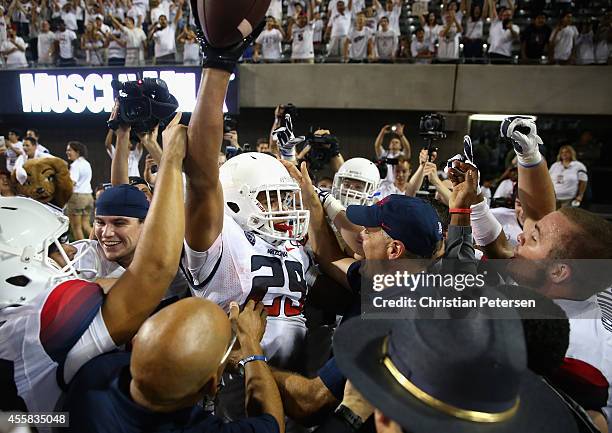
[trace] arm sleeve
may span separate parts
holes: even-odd
[[[448,272],[465,274],[466,273],[475,274],[477,269],[477,262],[475,258],[475,252],[473,244],[472,231],[471,227],[467,226],[454,226],[449,226],[446,244],[446,249],[443,262],[443,266],[444,272]]]
[[[341,401],[344,394],[344,389],[346,382],[346,378],[339,369],[336,363],[335,358],[331,358],[318,372],[318,376],[324,384],[337,400]]]
[[[579,161],[578,166],[578,180],[581,181],[588,181],[588,176],[586,167],[581,163]]]
[[[216,271],[222,256],[223,248],[223,234],[221,233],[206,252],[198,252],[189,247],[186,241],[184,243],[184,256],[182,260],[182,268],[185,275],[193,286],[204,286]]]

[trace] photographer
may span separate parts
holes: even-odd
[[[419,152],[419,166],[411,178],[411,168],[410,161],[401,155],[397,160],[396,166],[394,169],[394,179],[392,183],[386,179],[382,181],[378,190],[375,196],[379,201],[390,195],[397,194],[414,197],[421,186],[425,175],[426,166],[431,171],[428,165],[437,158],[437,152],[434,150],[430,156],[426,147]]]
[[[334,174],[345,161],[339,150],[339,143],[336,137],[327,129],[317,129],[306,136],[305,145],[297,156],[297,160],[306,162],[310,170],[318,171],[328,164]]]
[[[489,32],[489,57],[492,63],[510,63],[512,59],[512,45],[515,40],[519,41],[519,27],[512,22],[513,11],[503,7],[498,14],[493,6],[492,8],[493,20]]]
[[[375,140],[374,147],[377,159],[396,159],[400,156],[404,156],[409,161],[411,157],[411,146],[404,134],[404,125],[399,123],[394,125],[387,125],[383,126]],[[394,161],[390,161],[393,163],[387,165],[387,176],[385,180],[393,182],[395,178],[394,171]],[[388,149],[383,148],[383,142],[386,135],[392,135],[388,145]]]

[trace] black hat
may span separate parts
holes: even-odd
[[[542,379],[527,370],[525,345],[521,322],[517,319],[373,320],[354,318],[341,325],[334,336],[334,352],[340,369],[370,403],[410,433],[452,432],[504,432],[573,433],[578,431],[573,417],[560,399]]]

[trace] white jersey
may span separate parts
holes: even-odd
[[[508,241],[513,248],[518,244],[518,235],[522,233],[523,230],[519,223],[514,209],[503,207],[499,207],[490,209],[493,215],[501,225]]]
[[[251,232],[246,232],[229,216],[225,214],[222,232],[207,252],[195,252],[185,242],[185,255],[182,260],[182,266],[192,283],[192,294],[215,302],[227,311],[232,300],[242,305],[251,299],[263,302],[268,312],[268,322],[262,342],[262,346],[266,355],[273,365],[283,367],[291,364],[291,357],[295,352],[294,348],[302,342],[307,331],[302,309],[308,289],[316,277],[316,268],[312,259],[300,243],[286,242],[278,246],[273,246]]]
[[[314,25],[309,23],[302,27],[295,25],[292,28],[292,46],[291,59],[314,59]]]
[[[117,349],[102,319],[101,308],[104,298],[101,287],[96,284],[80,280],[68,280],[39,295],[23,306],[6,308],[0,311],[0,376],[13,382],[14,386],[13,390],[2,390],[2,397],[6,401],[14,401],[18,398],[22,400],[29,411],[54,411],[56,403],[62,392],[81,366],[94,357],[107,352]]]
[[[368,54],[368,44],[372,36],[372,30],[365,26],[360,30],[354,28],[349,34],[349,38],[350,44],[348,54],[350,59],[357,60],[363,60],[367,58]]]

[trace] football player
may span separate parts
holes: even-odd
[[[183,187],[181,170],[186,148],[186,127],[178,125],[178,115],[163,134],[164,150],[160,170],[157,190],[128,270],[118,278],[106,296],[99,284],[78,279],[62,271],[47,255],[49,244],[61,249],[59,238],[68,228],[68,218],[39,203],[23,197],[0,198],[0,249],[3,259],[0,263],[0,277],[4,283],[0,288],[0,383],[8,385],[2,389],[3,410],[53,411],[62,391],[86,361],[100,354],[114,350],[130,341],[146,318],[154,311],[175,275],[179,262],[184,231]],[[159,249],[160,237],[164,247]]]
[[[235,301],[242,305],[250,299],[263,302],[268,312],[268,322],[262,344],[268,360],[277,365],[292,363],[296,347],[305,336],[306,328],[302,308],[308,287],[315,278],[315,266],[301,244],[308,228],[309,212],[303,208],[300,188],[280,162],[272,156],[262,153],[244,153],[230,159],[219,168],[216,157],[219,153],[223,135],[223,104],[227,86],[236,61],[253,38],[257,36],[258,28],[243,42],[230,49],[216,49],[203,42],[203,48],[206,53],[200,89],[188,129],[189,143],[185,165],[187,181],[185,252],[182,264],[191,283],[193,295],[212,300],[228,311],[230,301]]]

